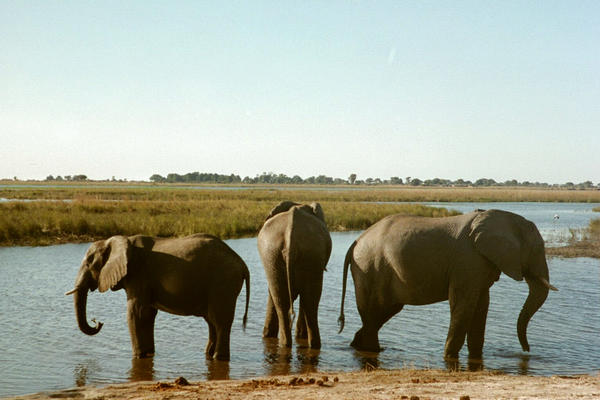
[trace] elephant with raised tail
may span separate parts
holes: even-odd
[[[246,303],[242,326],[246,326],[250,291],[249,284],[249,272],[245,263],[227,244],[215,237],[203,233],[180,238],[158,238],[138,235],[129,237],[116,236],[93,243],[87,251],[79,270],[74,289],[65,294],[74,294],[74,305],[79,328],[84,334],[95,335],[101,330],[102,322],[90,327],[87,321],[86,306],[88,291],[126,290],[127,299],[127,316],[134,358],[148,357],[154,355],[154,323],[158,310],[180,315],[202,316],[209,325],[209,336],[205,352],[208,359],[230,360],[230,334],[237,298],[245,281],[246,287]]]
[[[529,294],[520,313],[517,324],[518,338],[524,351],[529,351],[526,330],[531,318],[544,302],[550,289],[557,290],[550,284],[543,239],[533,223],[516,214],[499,210],[479,210],[464,215],[442,218],[413,217],[398,215],[388,216],[367,229],[349,248],[344,262],[343,289],[340,318],[340,333],[344,326],[344,301],[348,268],[350,266],[354,282],[357,306],[363,325],[356,333],[351,345],[359,350],[380,351],[378,332],[382,325],[402,309],[405,304],[422,305],[449,300],[451,316],[444,354],[447,360],[456,361],[466,337],[470,360],[477,361],[482,359],[486,319],[489,305],[489,289],[502,272],[518,281],[525,279],[529,287]]]
[[[318,308],[322,290],[323,274],[330,256],[332,244],[329,232],[325,223],[324,213],[319,203],[304,205],[285,200],[271,210],[258,235],[258,247],[268,283],[269,293],[263,337],[277,337],[279,332],[285,346],[290,347],[292,343],[291,328],[293,321],[293,302],[299,295],[300,303],[296,334],[296,338],[307,338],[309,347],[315,349],[320,348],[321,344],[318,323]]]

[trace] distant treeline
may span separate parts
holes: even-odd
[[[171,173],[164,177],[158,174],[152,175],[148,180],[158,183],[203,183],[226,184],[236,183],[245,184],[272,184],[349,185],[398,185],[452,187],[473,187],[508,186],[515,187],[519,186],[576,189],[583,189],[600,188],[600,183],[595,186],[591,180],[579,183],[568,182],[563,184],[552,184],[526,181],[520,182],[514,179],[496,183],[495,179],[483,178],[473,181],[460,179],[452,180],[438,178],[422,180],[408,176],[404,178],[394,177],[387,179],[374,178],[358,179],[356,174],[350,174],[347,179],[335,178],[324,175],[312,176],[305,178],[295,175],[291,177],[284,174],[277,174],[270,172],[265,172],[254,177],[247,176],[242,178],[238,175],[232,174],[228,175],[212,173],[191,172],[183,175]]]
[[[219,184],[265,184],[326,185],[400,185],[426,187],[524,187],[570,189],[600,189],[600,183],[594,185],[593,181],[587,181],[578,183],[568,182],[562,184],[524,181],[520,182],[515,179],[499,182],[489,178],[481,178],[474,181],[461,179],[453,180],[437,178],[423,180],[409,176],[402,178],[395,176],[388,179],[373,178],[357,179],[357,175],[353,173],[346,179],[329,177],[325,175],[311,176],[306,178],[296,175],[291,177],[284,174],[276,174],[268,171],[254,177],[246,176],[242,178],[237,174],[224,175],[226,174],[192,172],[185,174],[170,173],[165,177],[154,173],[148,180],[157,183],[186,183]],[[89,181],[87,175],[74,175],[56,176],[50,175],[46,177],[46,181]],[[118,179],[113,178],[103,182],[127,182],[127,179]],[[17,176],[13,180],[18,181]]]

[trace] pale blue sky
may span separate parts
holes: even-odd
[[[355,172],[360,179],[392,176],[457,179],[491,178],[500,181],[512,179],[554,183],[600,181],[600,1],[255,1],[224,2],[176,1],[0,1],[0,178],[43,179],[48,175],[84,174],[93,179],[120,178],[147,180],[152,174],[212,172],[253,176],[268,171],[305,177],[321,174],[344,178]]]

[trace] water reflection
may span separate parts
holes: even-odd
[[[307,347],[297,347],[297,359],[299,362],[299,369],[298,373],[305,374],[316,372],[318,367],[320,354],[320,350],[315,349],[311,349]]]
[[[528,354],[524,354],[524,353],[520,355],[520,360],[518,366],[518,373],[521,375],[528,375],[529,373],[529,363],[531,356]]]
[[[229,361],[211,360],[206,359],[207,375],[207,380],[227,380],[231,377],[229,375],[230,373],[230,365]]]
[[[263,366],[267,375],[285,375],[293,373],[298,373],[303,374],[317,372],[321,353],[319,349],[312,349],[304,344],[300,343],[296,346],[296,363],[294,362],[293,349],[284,346],[280,346],[278,339],[274,338],[263,338],[263,351],[264,357]],[[293,365],[295,371],[291,370]]]
[[[129,371],[129,380],[133,382],[138,381],[149,381],[154,380],[154,376],[155,372],[154,367],[154,357],[149,357],[145,358],[132,358],[131,363],[132,365]]]
[[[88,371],[87,366],[83,364],[78,364],[75,368],[73,373],[76,386],[81,387],[81,386],[85,386],[87,382]]]
[[[290,374],[292,355],[292,349],[284,346],[279,346],[279,342],[277,338],[263,338],[264,369],[268,375],[285,375]]]
[[[360,368],[360,369],[370,371],[379,368],[380,364],[379,357],[378,359],[379,354],[374,352],[367,352],[355,350],[354,353],[354,357],[356,361]]]
[[[75,365],[73,372],[73,376],[75,384],[78,387],[87,385],[93,379],[89,378],[97,374],[101,369],[97,361],[95,360],[87,360],[83,362]]]
[[[484,364],[483,359],[476,360],[472,360],[470,359],[469,358],[467,367],[469,372],[475,372],[484,370]]]

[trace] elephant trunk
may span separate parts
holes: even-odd
[[[529,287],[529,294],[520,313],[517,324],[517,331],[519,340],[523,350],[528,352],[530,349],[528,342],[526,333],[528,324],[532,317],[543,304],[547,297],[549,290],[552,286],[547,283],[547,279],[525,277]]]
[[[74,294],[74,304],[78,326],[82,332],[88,335],[96,335],[101,329],[103,324],[94,320],[91,320],[96,323],[94,327],[90,326],[87,321],[86,308],[88,291],[90,290],[90,281],[93,280],[89,272],[82,268],[76,282],[75,289],[69,293]]]

